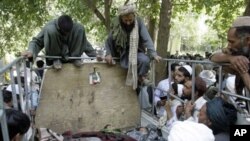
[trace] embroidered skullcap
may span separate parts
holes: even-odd
[[[184,65],[181,67],[183,67],[188,71],[191,76],[192,74],[192,67],[189,65]]]
[[[131,3],[129,3],[123,6],[119,7],[118,12],[120,16],[125,15],[131,13],[135,13],[136,11],[136,9],[135,4]]]
[[[232,27],[237,27],[250,26],[250,16],[239,16],[241,17],[237,17],[234,22],[233,21]]]
[[[215,73],[213,70],[204,70],[198,75],[206,82],[206,86],[209,86],[215,83],[216,82],[216,78]]]
[[[185,122],[180,121],[176,121],[171,129],[168,137],[168,141],[214,141],[215,139],[211,129],[210,129],[205,125],[201,123],[197,123],[192,121],[183,121]]]

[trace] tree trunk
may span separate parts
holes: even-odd
[[[153,42],[155,42],[155,38],[156,26],[156,19],[152,18],[150,18],[149,21],[149,29],[148,30]]]
[[[148,31],[151,37],[153,42],[155,43],[156,37],[155,38],[156,34],[156,25],[157,21],[156,23],[157,19],[153,16],[149,16],[148,19],[149,17],[148,30]],[[158,1],[157,3],[158,0],[152,0],[152,2],[150,3],[153,7],[154,4],[158,4]]]
[[[171,0],[162,0],[160,12],[159,30],[158,34],[157,43],[157,51],[158,55],[164,58],[168,57],[167,56],[167,52],[169,36],[170,28],[170,21],[171,17],[172,5]],[[166,72],[166,61],[161,61],[161,62],[156,64],[155,77],[156,75],[156,84],[166,76],[165,74]]]
[[[250,0],[246,0],[247,6],[243,15],[246,16],[250,16]]]
[[[104,17],[103,15],[98,9],[96,6],[97,1],[91,0],[87,0],[86,3],[88,6],[95,14],[100,20],[105,25],[107,33],[109,33],[110,29],[110,9],[112,4],[112,0],[105,0],[104,5]]]

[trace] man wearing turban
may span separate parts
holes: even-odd
[[[44,48],[45,48],[45,55],[50,56],[58,56],[63,58],[61,59],[46,59],[47,66],[48,65],[52,65],[56,69],[61,69],[62,65],[62,62],[73,62],[75,66],[79,67],[83,64],[82,63],[80,59],[76,60],[73,61],[68,59],[68,57],[80,57],[84,51],[88,56],[92,57],[96,56],[95,51],[92,46],[87,40],[84,27],[80,24],[76,22],[73,22],[72,18],[67,15],[63,15],[58,18],[50,21],[45,25],[40,33],[30,41],[28,49],[28,51],[23,52],[23,56],[30,58],[36,58],[39,52]]]
[[[202,106],[202,107],[199,114],[199,120],[198,118],[199,123],[202,123],[206,125],[210,128],[212,129],[213,133],[215,136],[215,141],[219,141],[221,140],[225,141],[229,141],[229,131],[230,125],[234,125],[237,119],[237,111],[235,107],[231,104],[227,102],[223,99],[220,97],[216,97]]]
[[[138,80],[143,83],[146,78],[146,74],[148,73],[149,67],[150,58],[145,54],[147,52],[148,55],[158,61],[162,58],[157,55],[157,54],[154,48],[153,42],[148,32],[146,27],[143,22],[140,18],[136,16],[136,12],[134,4],[127,4],[119,8],[118,12],[119,16],[115,18],[113,22],[111,27],[111,31],[105,43],[106,55],[105,59],[108,64],[112,64],[112,57],[116,57],[120,58],[120,63],[122,68],[128,69],[127,77],[126,82],[127,85],[133,86],[133,89],[136,89]]]

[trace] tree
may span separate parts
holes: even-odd
[[[162,56],[163,58],[167,58],[167,54],[168,42],[170,30],[170,22],[172,10],[172,5],[171,0],[162,0],[160,12],[159,29],[160,29],[158,33],[157,44],[157,51],[158,55]],[[156,67],[156,80],[157,82],[163,78],[164,78],[165,72],[164,74],[166,66],[164,61],[159,63],[161,64],[157,64]]]
[[[47,11],[43,10],[46,8],[46,4],[45,0],[35,1],[37,0],[3,0],[1,1],[0,2],[0,20],[1,24],[0,31],[1,29],[0,38],[0,57],[2,57],[5,53],[10,52],[17,52],[24,49],[26,47],[29,37],[34,33],[30,29],[33,27],[41,26],[42,22],[47,19]]]

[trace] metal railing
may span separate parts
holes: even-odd
[[[223,67],[230,65],[226,63],[214,63],[210,61],[191,60],[174,59],[170,59],[164,58],[161,60],[166,61],[166,62],[168,66],[168,70],[169,88],[170,90],[172,86],[171,85],[172,80],[171,75],[171,64],[174,63],[178,63],[182,62],[191,64],[192,70],[192,94],[191,99],[194,103],[195,93],[195,86],[194,88],[195,80],[195,68],[197,64],[203,64],[201,65],[208,64],[218,68],[218,85],[216,86],[218,89],[218,94],[220,95],[224,95],[228,97],[233,97],[241,99],[246,101],[247,105],[250,106],[250,97],[245,96],[238,94],[229,92],[222,89],[222,85],[223,77],[222,79],[223,71]],[[173,97],[183,103],[185,102],[177,96],[174,95],[169,92],[156,87],[157,86],[152,85],[151,87],[155,90],[157,89],[163,92],[168,94],[168,95]],[[154,107],[156,103],[155,102],[154,100],[155,94],[153,90],[151,113],[152,116],[156,116],[154,113]],[[235,102],[234,98],[231,98],[229,102],[233,104],[238,111],[240,112],[244,111],[241,107],[237,106],[236,102]],[[249,115],[250,112],[248,110],[248,114],[246,117],[250,118]],[[155,65],[157,65],[156,63]],[[243,114],[245,114],[244,112]]]
[[[9,84],[11,85],[12,95],[13,108],[17,110],[21,110],[24,113],[28,115],[29,115],[30,109],[29,103],[30,91],[28,87],[27,72],[26,63],[24,58],[22,57],[18,57],[13,61],[2,68],[0,70],[0,76],[7,75],[11,76],[10,77],[10,79],[8,83]],[[5,113],[5,104],[3,99],[2,88],[4,84],[3,83],[0,87],[1,88],[0,95],[0,112],[1,126],[3,138],[4,141],[10,141],[8,131],[7,121]],[[22,92],[21,73],[25,74],[24,75],[24,89]],[[26,135],[23,137],[23,141],[27,141],[29,140]],[[17,96],[17,92],[19,96],[19,100],[18,102]],[[18,87],[16,90],[16,85],[18,85]],[[19,104],[17,103],[20,103],[20,107],[18,106]],[[3,81],[6,82],[8,81]],[[16,77],[16,81],[15,79]]]

